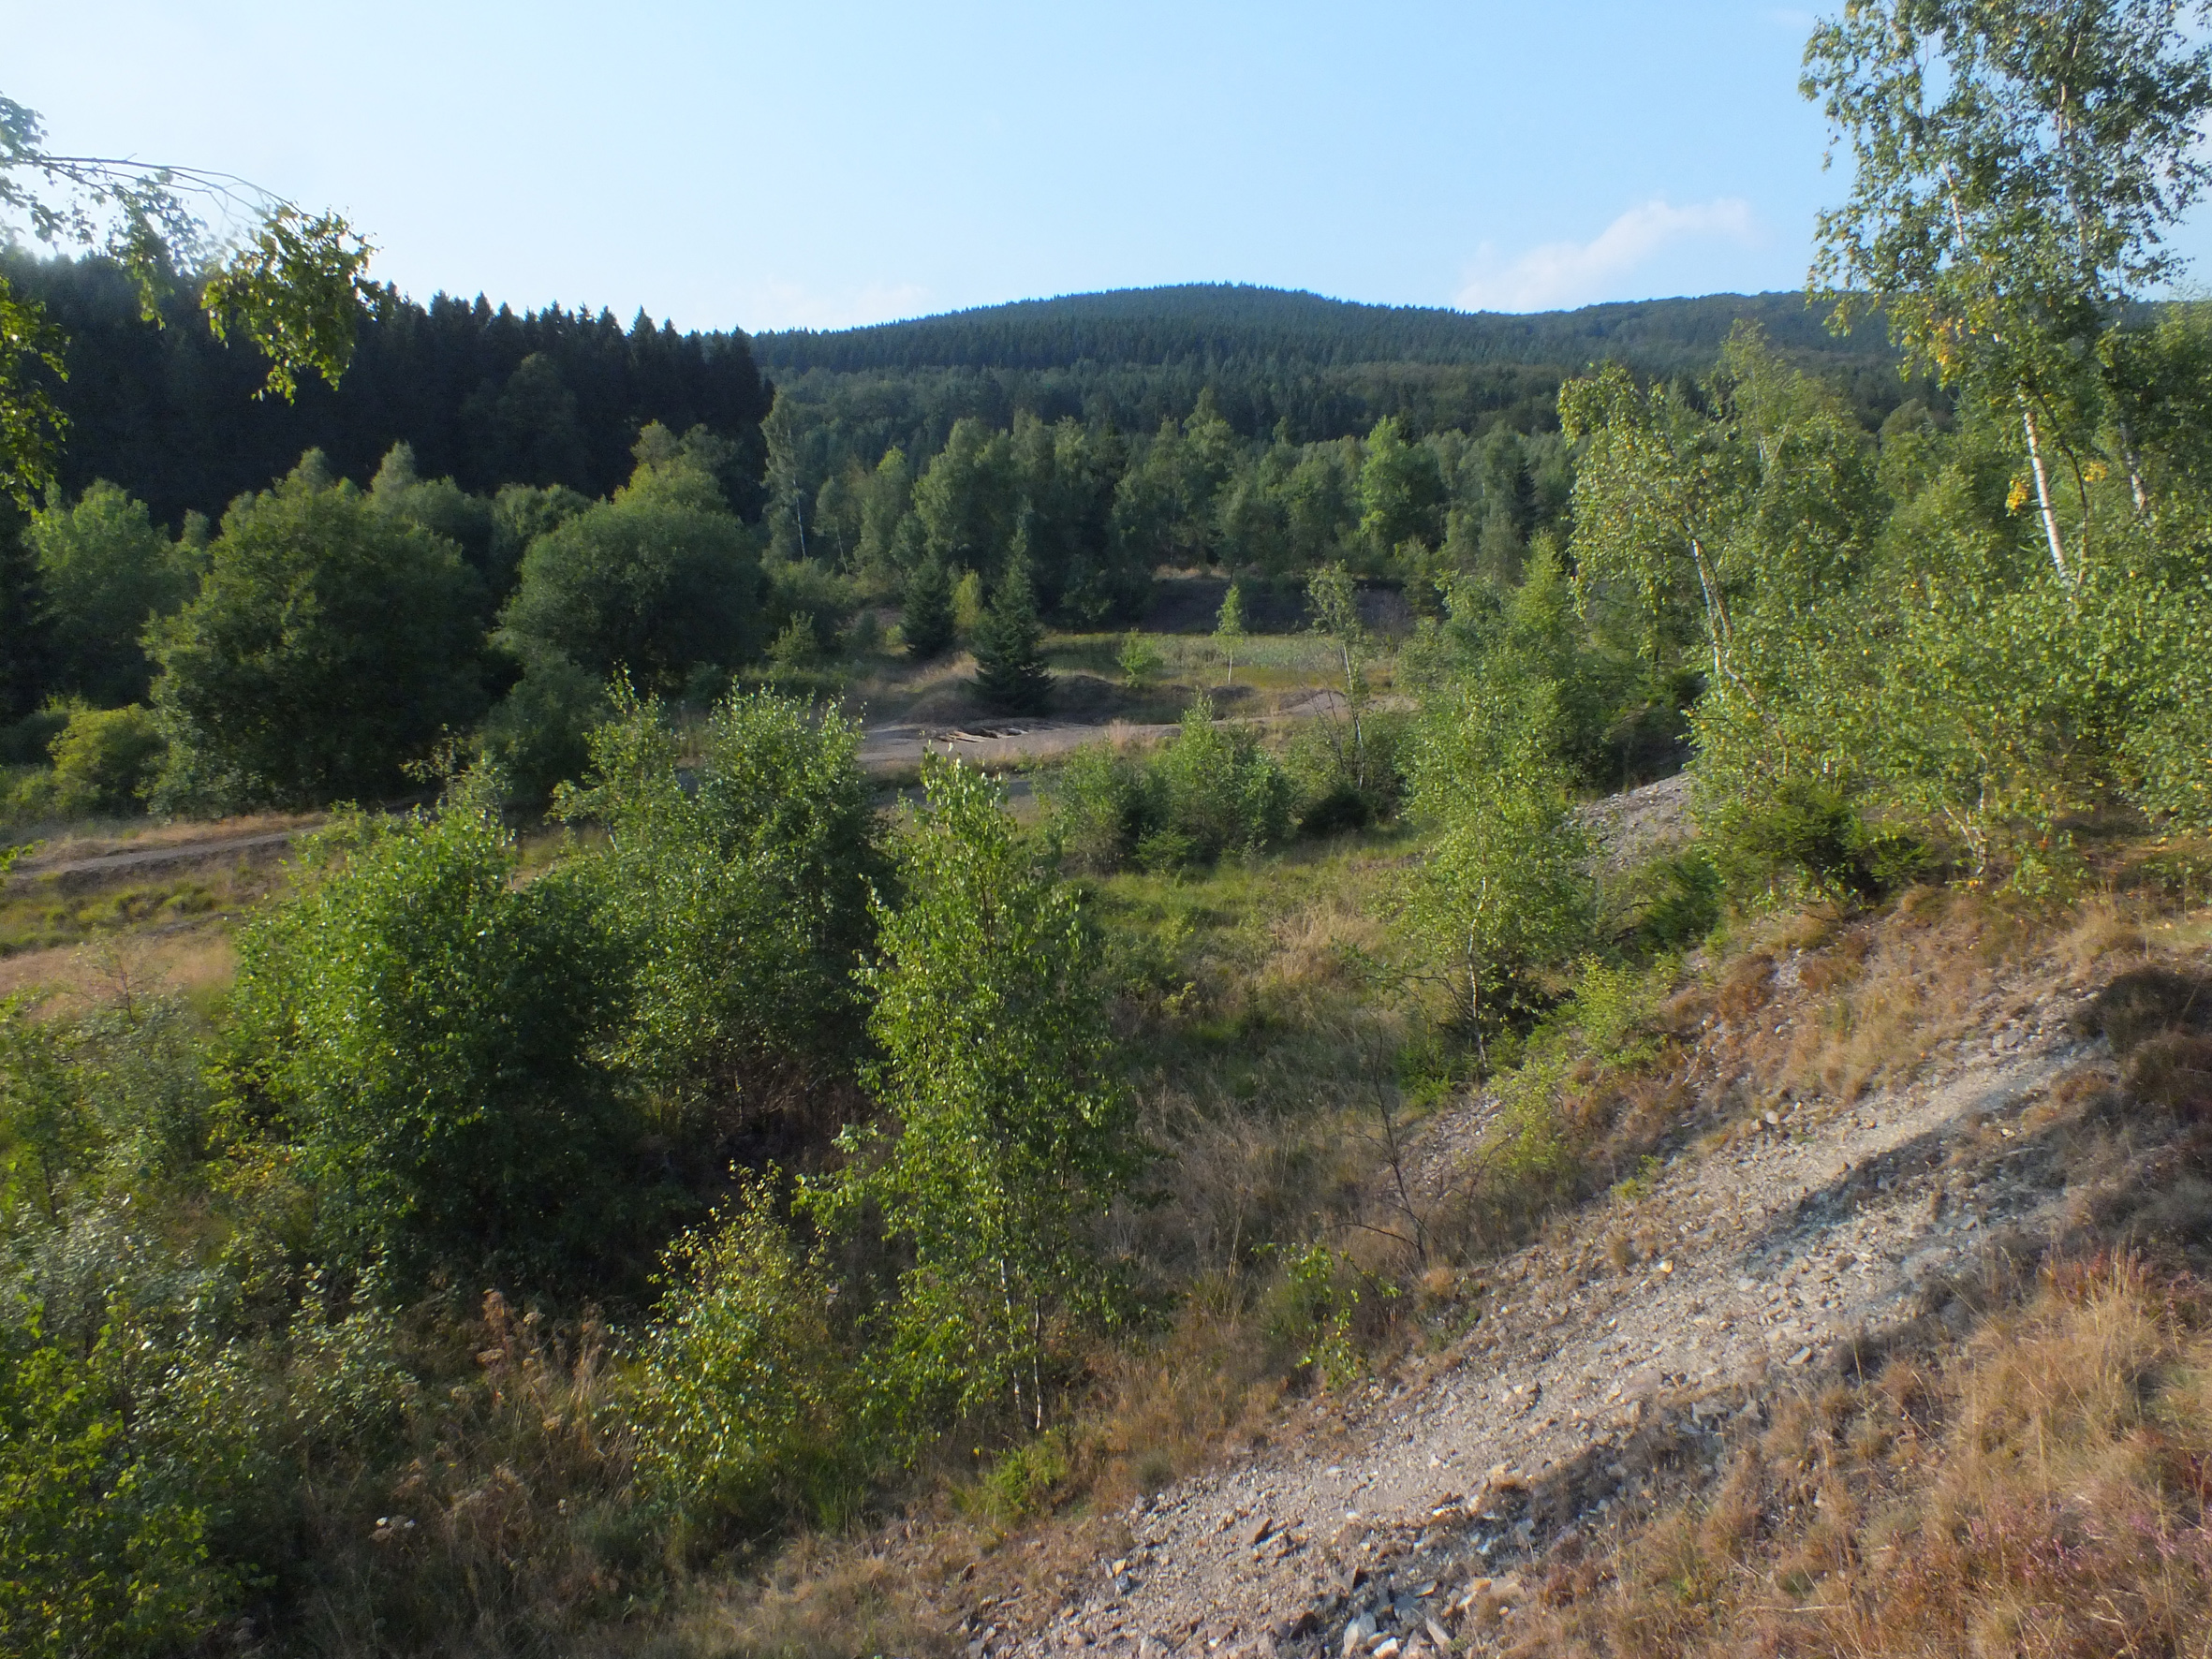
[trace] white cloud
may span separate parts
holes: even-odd
[[[833,330],[900,319],[921,315],[929,308],[930,291],[918,285],[879,281],[825,289],[774,277],[738,286],[724,305],[736,324],[749,332],[798,328]]]
[[[1744,245],[1755,240],[1756,224],[1750,205],[1741,198],[1728,198],[1677,208],[1659,198],[1625,212],[1588,242],[1559,242],[1539,246],[1501,263],[1492,243],[1484,243],[1478,252],[1475,270],[1454,299],[1461,309],[1518,312],[1562,308],[1607,298],[1615,279],[1638,268],[1669,244],[1686,239],[1724,238]]]

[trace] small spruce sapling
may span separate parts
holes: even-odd
[[[952,584],[949,572],[941,562],[932,558],[912,572],[907,581],[900,627],[908,657],[918,661],[933,659],[952,648],[956,636]]]
[[[985,703],[1007,713],[1039,713],[1050,705],[1053,679],[1041,656],[1042,633],[1025,565],[1017,559],[1010,563],[977,627],[974,641],[977,692]]]

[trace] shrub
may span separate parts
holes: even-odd
[[[105,1332],[88,1355],[50,1343],[35,1320],[0,1321],[0,1646],[23,1659],[73,1659],[85,1654],[161,1654],[195,1649],[240,1593],[235,1575],[209,1560],[206,1509],[174,1484],[119,1407],[117,1336]]]
[[[1404,798],[1412,743],[1412,725],[1402,713],[1370,709],[1364,713],[1355,749],[1349,722],[1330,716],[1301,722],[1290,737],[1282,764],[1292,785],[1296,827],[1303,835],[1325,836],[1391,819],[1399,811]]]
[[[151,712],[140,706],[109,710],[80,709],[72,712],[66,727],[52,741],[54,806],[63,815],[120,815],[140,811],[160,772],[168,752],[168,740]]]
[[[1117,663],[1127,682],[1133,686],[1143,686],[1158,675],[1164,666],[1164,659],[1158,648],[1141,632],[1131,630],[1125,635],[1117,655]]]
[[[1661,949],[1682,949],[1703,941],[1719,923],[1722,916],[1723,878],[1709,851],[1701,844],[1655,860],[1637,872],[1633,881],[1643,903],[1636,929],[1645,939]]]
[[[1254,851],[1284,838],[1290,828],[1291,789],[1283,771],[1248,728],[1216,725],[1210,701],[1202,696],[1185,714],[1176,739],[1157,756],[1147,770],[1153,816],[1158,830],[1183,839],[1188,844],[1187,861],[1209,862],[1224,854]]]
[[[620,1258],[628,1220],[641,1204],[636,1183],[618,1175],[635,1154],[636,1127],[594,1055],[620,1029],[626,998],[619,956],[598,924],[597,898],[582,869],[556,869],[517,888],[515,842],[488,813],[463,800],[438,815],[397,821],[348,820],[310,852],[323,878],[248,928],[240,943],[232,1074],[247,1099],[288,1133],[317,1196],[320,1249],[349,1265],[386,1263],[402,1295],[420,1286],[435,1270],[535,1274],[542,1284],[582,1281]]]
[[[1572,956],[1589,937],[1595,896],[1586,868],[1590,849],[1567,800],[1567,771],[1557,759],[1542,698],[1534,707],[1505,701],[1492,689],[1477,684],[1426,712],[1416,756],[1412,807],[1436,838],[1402,901],[1402,913],[1451,1008],[1453,1023],[1479,1042],[1540,1004],[1534,975]]]
[[[51,743],[66,727],[71,714],[84,704],[55,698],[32,712],[0,729],[0,764],[12,767],[43,766],[51,757]]]
[[[1706,815],[1714,862],[1729,884],[1740,892],[1753,892],[1800,881],[1821,898],[1857,903],[1870,903],[1906,884],[1928,864],[1927,852],[1914,837],[1868,826],[1842,786],[1821,778],[1784,778],[1759,786],[1747,786],[1710,809]]]
[[[1283,770],[1248,729],[1216,725],[1208,699],[1202,697],[1186,713],[1175,740],[1142,762],[1101,744],[1070,754],[1049,788],[1054,833],[1065,853],[1078,868],[1105,873],[1134,860],[1148,869],[1162,870],[1212,862],[1225,854],[1250,854],[1289,835],[1293,790]]]
[[[593,734],[590,786],[558,795],[555,811],[571,820],[595,819],[608,830],[609,846],[576,867],[602,899],[604,925],[622,944],[632,991],[629,1018],[612,1054],[655,1108],[680,1113],[709,1100],[746,1112],[782,1067],[840,1069],[857,1044],[853,968],[873,936],[867,899],[879,869],[876,830],[858,756],[859,728],[833,713],[776,694],[735,695],[719,703],[693,738],[699,753],[686,779],[679,775],[677,739],[657,704],[617,686],[615,717]]]
[[[865,1438],[860,1432],[861,1378],[838,1344],[832,1321],[834,1286],[818,1264],[808,1259],[776,1216],[767,1186],[755,1180],[710,1226],[686,1234],[666,1254],[665,1291],[643,1352],[633,1406],[643,1439],[640,1472],[647,1490],[701,1533],[748,1533],[798,1517],[837,1525],[850,1513],[869,1470]]]
[[[1099,942],[1074,892],[1050,877],[1004,810],[999,790],[978,772],[931,756],[922,766],[929,813],[910,818],[898,853],[904,897],[895,909],[878,903],[879,956],[863,974],[876,999],[867,1026],[883,1058],[874,1079],[900,1131],[879,1164],[856,1161],[847,1179],[821,1191],[823,1209],[841,1221],[873,1211],[909,1254],[881,1370],[913,1406],[1010,1413],[1024,1427],[1043,1427],[1043,1384],[1055,1336],[1069,1318],[1111,1309],[1111,1277],[1093,1253],[1090,1231],[1133,1175],[1138,1156],[1128,1094],[1113,1079]]]
[[[804,612],[795,612],[770,644],[766,657],[772,671],[778,676],[789,675],[814,667],[821,660],[822,647],[812,618]]]
[[[1065,1431],[1054,1429],[1003,1452],[982,1477],[977,1496],[979,1508],[1000,1526],[1011,1526],[1047,1508],[1056,1490],[1068,1480],[1072,1469]]]
[[[553,656],[533,660],[489,715],[480,733],[483,756],[504,783],[512,800],[536,807],[545,805],[559,784],[580,780],[589,763],[589,734],[606,716],[610,708],[605,683],[564,657]]]
[[[1106,743],[1085,745],[1070,753],[1046,785],[1053,831],[1067,859],[1079,870],[1101,874],[1122,868],[1148,829],[1149,810],[1144,770],[1136,759]]]

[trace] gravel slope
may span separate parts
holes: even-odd
[[[2051,981],[2009,985],[1990,1011],[1999,1034],[1929,1053],[1914,1084],[1844,1106],[1762,1120],[1724,1151],[1677,1158],[1640,1197],[1615,1197],[1577,1219],[1580,1241],[1613,1231],[1656,1242],[1654,1255],[1619,1272],[1541,1243],[1493,1266],[1485,1314],[1417,1387],[1356,1406],[1349,1446],[1326,1454],[1266,1453],[1146,1499],[1126,1517],[1126,1540],[1042,1622],[996,1627],[982,1608],[969,1624],[970,1653],[1038,1655],[1089,1646],[1158,1659],[1169,1653],[1371,1652],[1375,1659],[1421,1659],[1440,1650],[1479,1651],[1519,1591],[1513,1565],[1637,1499],[1639,1472],[1718,1458],[1716,1427],[1775,1373],[1813,1372],[1847,1358],[1853,1340],[1913,1314],[1931,1282],[1968,1271],[1991,1241],[2029,1238],[2064,1205],[2064,1171],[2023,1117],[2062,1072],[2100,1052],[2070,1033],[2074,993]]]

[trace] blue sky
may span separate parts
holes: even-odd
[[[379,243],[376,273],[422,299],[440,288],[527,305],[588,302],[703,327],[835,327],[1047,294],[1199,280],[1248,281],[1370,301],[1521,310],[1659,295],[1798,286],[1806,274],[1814,213],[1844,187],[1821,168],[1823,123],[1794,88],[1810,12],[1724,0],[1630,4],[1162,3],[877,5],[848,0],[608,5],[226,0],[0,0],[1,92],[43,112],[55,148],[229,169],[308,204],[340,207]]]

